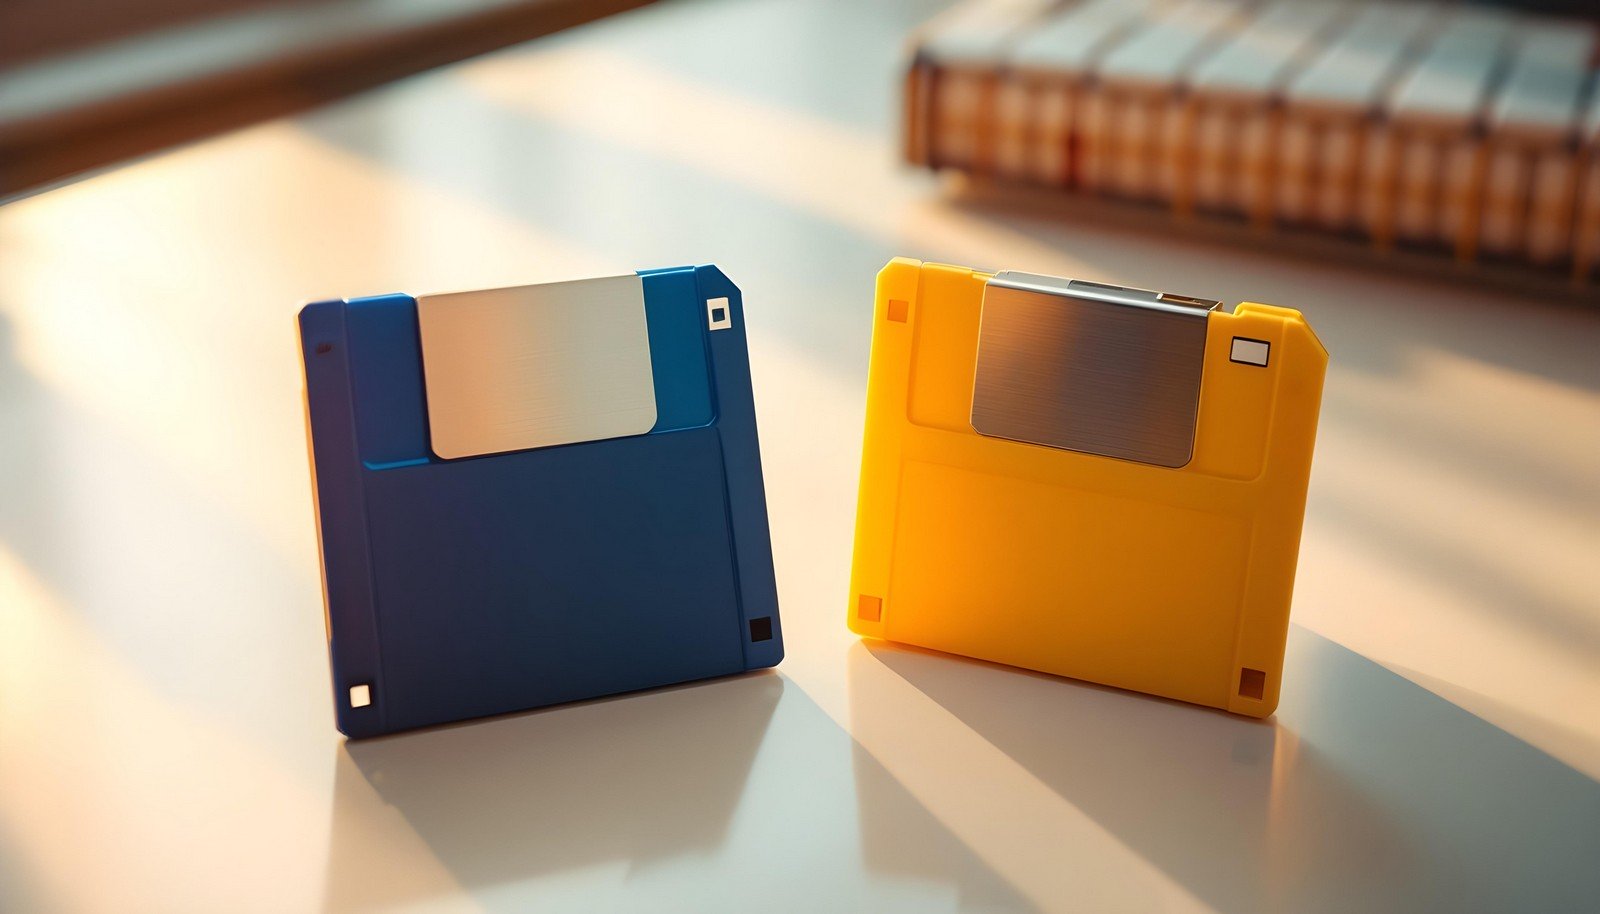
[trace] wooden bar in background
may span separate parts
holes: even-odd
[[[311,107],[406,76],[642,5],[650,0],[336,0],[322,4],[273,6],[169,28],[0,71],[0,199],[26,194],[89,171],[246,124]]]

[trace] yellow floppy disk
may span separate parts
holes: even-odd
[[[1265,717],[1277,707],[1291,597],[1327,354],[1299,311],[1247,302],[1226,313],[1216,301],[1018,272],[994,273],[896,258],[878,276],[848,624],[857,633]]]

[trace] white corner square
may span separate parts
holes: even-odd
[[[361,708],[372,705],[370,687],[368,684],[361,684],[350,687],[349,694],[350,706],[353,708]]]
[[[711,331],[731,328],[732,324],[731,306],[727,297],[718,297],[706,300],[708,324]]]
[[[1232,362],[1264,367],[1268,364],[1270,348],[1270,343],[1246,338],[1235,337],[1232,341],[1230,356]]]

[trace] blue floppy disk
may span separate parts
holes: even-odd
[[[299,315],[337,726],[346,736],[366,736],[773,666],[783,654],[740,291],[713,265],[551,284],[417,297],[399,294],[311,303]]]

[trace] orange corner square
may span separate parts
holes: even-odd
[[[860,595],[858,599],[857,617],[863,621],[876,622],[881,621],[882,605],[882,599],[876,596]]]

